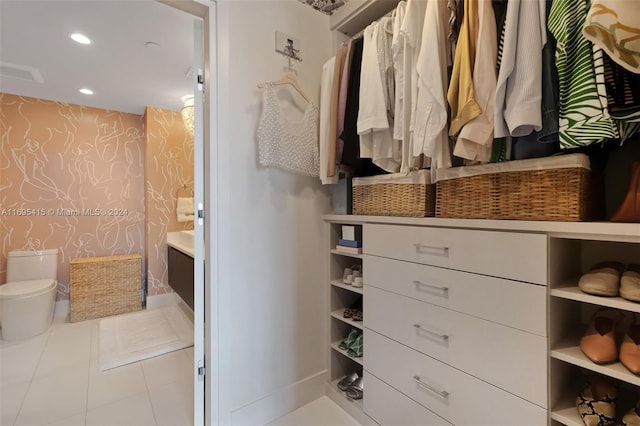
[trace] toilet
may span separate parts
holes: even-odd
[[[46,331],[52,323],[54,312],[57,287],[57,271],[58,249],[29,251],[12,251],[8,253],[7,264],[7,283],[0,286],[0,323],[2,340],[21,340],[36,336]]]

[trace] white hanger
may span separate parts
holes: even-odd
[[[306,102],[310,103],[309,99],[302,89],[298,83],[297,79],[295,77],[292,73],[288,73],[278,80],[266,83],[262,83],[257,86],[259,88],[263,88],[267,85],[279,86],[284,85],[289,85],[295,89],[302,97]]]

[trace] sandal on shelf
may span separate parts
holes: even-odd
[[[351,285],[353,278],[353,270],[350,268],[345,268],[344,271],[343,276],[343,280],[342,280],[344,284]]]
[[[355,321],[363,321],[363,312],[360,310],[355,310],[355,311],[352,315],[352,320]]]
[[[363,356],[363,337],[362,332],[357,331],[359,332],[358,333],[356,340],[347,348],[347,355],[354,358]]]
[[[363,378],[361,375],[346,391],[346,396],[352,399],[362,399],[363,395]]]
[[[350,387],[360,378],[360,374],[358,372],[354,372],[346,376],[337,383],[337,387],[342,391],[345,391]]]
[[[358,330],[356,329],[352,329],[348,335],[339,345],[339,349],[346,350],[347,350],[355,343],[357,339],[360,334]]]
[[[597,374],[591,377],[576,399],[576,404],[579,414],[586,426],[606,426],[613,425],[616,420],[616,409],[617,389],[614,381],[608,377]]]
[[[624,426],[640,426],[640,399],[635,407],[631,408],[622,418],[621,423]]]
[[[362,310],[362,298],[360,297],[354,303],[350,305],[350,307],[345,309],[343,313],[343,317],[346,318],[351,318],[358,311]]]

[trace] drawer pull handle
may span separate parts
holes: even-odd
[[[448,257],[449,248],[447,247],[431,246],[418,243],[414,243],[413,245],[416,249],[416,253],[421,254],[435,255],[444,257]]]
[[[444,286],[438,286],[425,283],[422,282],[418,280],[413,280],[413,282],[411,282],[417,286],[421,286],[430,288],[436,290],[444,292],[442,293],[447,293],[449,289],[448,287]]]
[[[436,388],[421,380],[420,376],[414,374],[413,378],[418,384],[444,398],[447,398],[449,394],[446,390],[440,390]]]
[[[435,336],[443,340],[444,341],[448,341],[449,337],[447,334],[441,334],[422,327],[421,325],[416,323],[417,324],[413,324],[413,327],[421,331],[423,331],[430,334]]]

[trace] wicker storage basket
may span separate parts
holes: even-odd
[[[141,257],[138,253],[129,255],[117,255],[113,256],[72,259],[70,263],[70,322],[74,322],[120,314],[142,309],[141,294]]]
[[[496,164],[462,167],[437,171],[437,188],[436,217],[451,218],[505,219],[552,221],[580,221],[595,220],[599,218],[602,204],[599,196],[600,192],[590,170],[588,157],[582,153],[537,159],[520,160]]]
[[[435,212],[435,185],[431,184],[429,170],[418,170],[406,174],[402,173],[360,178],[353,178],[353,214],[360,215],[372,215],[418,217],[433,216]]]

